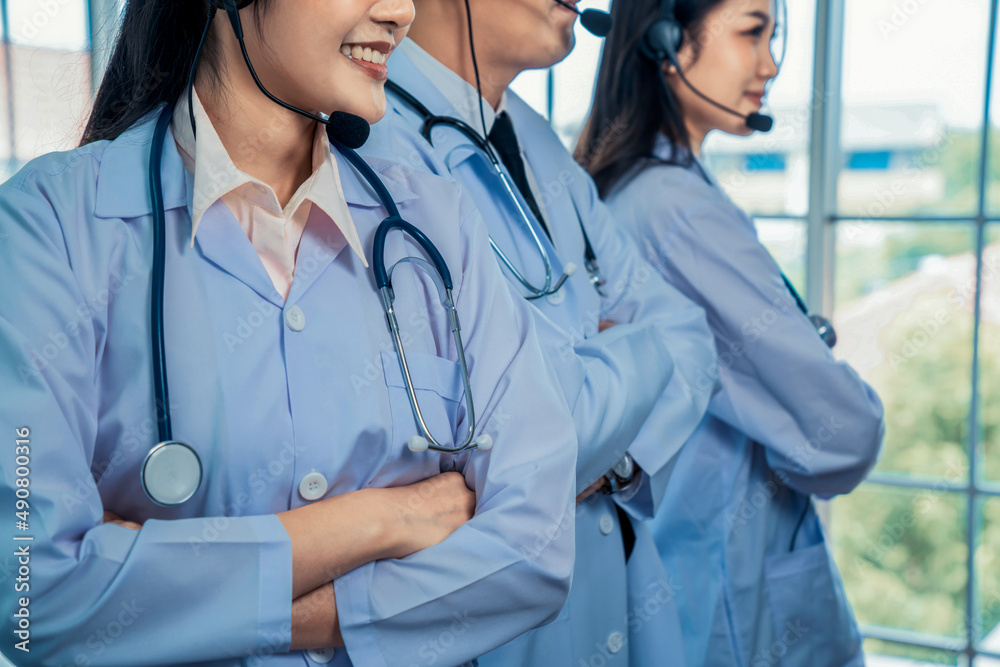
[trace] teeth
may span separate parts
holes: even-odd
[[[347,57],[377,64],[384,64],[387,60],[388,56],[380,52],[369,47],[362,47],[358,45],[350,46],[345,44],[340,47],[340,52]]]

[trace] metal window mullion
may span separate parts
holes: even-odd
[[[990,497],[1000,496],[1000,484],[980,481],[970,489],[966,483],[946,479],[912,475],[905,473],[896,473],[877,471],[872,473],[866,478],[865,483],[883,486],[911,489],[926,490],[941,493],[950,493]]]
[[[546,79],[546,107],[549,124],[554,127],[555,87],[555,81],[554,72],[555,66],[548,67]]]
[[[91,59],[91,78],[92,94],[96,95],[98,89],[113,48],[119,20],[119,5],[117,0],[87,0]]]
[[[810,155],[809,200],[807,219],[806,303],[814,310],[830,313],[833,307],[834,255],[834,228],[831,222],[836,211],[837,181],[839,173],[841,84],[844,2],[840,0],[817,0],[816,19],[816,42],[814,50],[812,112],[810,122]]]
[[[8,121],[9,135],[8,140],[9,144],[8,148],[11,162],[17,165],[18,161],[16,154],[15,129],[14,92],[10,25],[7,0],[0,0],[0,26],[2,30],[0,37],[4,54],[7,102],[6,114]]]
[[[964,638],[956,638],[884,626],[868,624],[860,624],[859,628],[863,637],[872,638],[894,643],[957,653],[963,652],[966,648]]]
[[[971,398],[968,421],[968,440],[967,447],[969,466],[967,509],[967,578],[966,615],[967,654],[970,663],[976,655],[976,629],[979,625],[979,600],[975,561],[975,548],[978,541],[978,489],[979,485],[978,452],[979,448],[978,417],[979,338],[981,318],[983,252],[987,204],[986,200],[988,173],[990,111],[992,92],[993,70],[996,46],[996,28],[998,0],[991,0],[990,7],[989,32],[985,77],[978,182],[978,214],[976,218],[976,283],[973,310],[973,331],[971,373]]]
[[[975,223],[979,217],[972,213],[965,216],[923,216],[919,215],[909,216],[888,216],[880,217],[852,216],[847,214],[830,216],[833,222],[838,222],[842,221],[846,222],[861,221],[865,223],[883,223],[887,224],[896,223],[927,223],[931,224],[940,223],[946,224],[967,223]]]

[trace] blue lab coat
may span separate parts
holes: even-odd
[[[862,664],[861,638],[809,495],[826,498],[853,490],[877,460],[884,428],[882,405],[875,393],[847,364],[835,358],[783,284],[779,267],[759,242],[752,220],[730,200],[696,160],[688,167],[654,163],[634,173],[608,195],[609,206],[634,235],[663,276],[706,309],[716,340],[720,362],[696,387],[722,382],[706,417],[678,457],[671,484],[651,526],[668,575],[679,580],[681,617],[689,664],[713,666],[839,667]],[[659,137],[655,157],[667,162],[675,157],[669,140]]]
[[[702,309],[662,280],[599,199],[592,180],[575,162],[546,121],[508,88],[505,101],[525,160],[542,189],[541,198],[553,243],[536,224],[535,231],[554,260],[557,278],[569,261],[581,267],[555,296],[532,300],[543,342],[554,364],[573,414],[580,443],[577,477],[578,492],[603,475],[627,451],[645,472],[639,490],[630,499],[595,495],[577,506],[576,527],[577,563],[569,603],[554,623],[532,632],[480,659],[482,667],[501,665],[578,666],[582,664],[630,665],[630,646],[641,640],[630,632],[628,590],[642,591],[667,579],[652,549],[635,549],[627,570],[616,500],[636,517],[651,516],[666,486],[677,451],[700,422],[711,395],[693,391],[690,382],[715,361],[714,343]],[[466,135],[442,125],[434,130],[431,145],[418,133],[424,118],[391,91],[387,116],[375,126],[364,151],[453,177],[470,193],[484,217],[493,240],[525,275],[540,283],[544,273],[540,252],[484,154]],[[404,49],[397,49],[390,63],[390,78],[437,115],[462,117],[426,71],[419,69]],[[643,624],[641,641],[659,643],[660,665],[683,664],[678,627],[664,611]],[[583,223],[606,281],[604,297],[594,289],[584,268]],[[600,320],[619,322],[617,326],[598,334]],[[634,521],[638,544],[642,544],[643,523]],[[525,292],[504,269],[516,294]]]
[[[286,665],[387,666],[463,663],[556,616],[567,597],[573,563],[576,440],[569,410],[539,344],[526,304],[512,297],[492,255],[481,216],[453,183],[397,165],[372,160],[404,217],[418,225],[436,245],[451,270],[477,412],[476,433],[493,435],[493,450],[454,455],[409,452],[406,441],[417,431],[373,276],[335,228],[314,217],[304,229],[289,298],[282,300],[242,228],[221,200],[208,209],[190,248],[192,181],[168,133],[161,162],[166,209],[165,342],[174,437],[197,449],[205,476],[194,498],[172,509],[153,505],[140,487],[140,464],[158,438],[151,369],[150,323],[152,227],[148,158],[155,117],[151,115],[115,139],[35,159],[0,188],[0,397],[0,416],[11,447],[1,461],[0,505],[14,512],[16,474],[13,444],[15,427],[30,429],[30,520],[30,591],[15,593],[16,556],[0,556],[8,579],[1,588],[3,652],[19,665]],[[316,471],[329,483],[323,498],[368,487],[407,485],[455,468],[477,495],[476,516],[439,544],[401,559],[373,561],[335,579],[337,610],[347,650],[291,652],[292,543],[275,513],[307,505],[300,480]],[[467,430],[464,394],[449,324],[432,282],[408,263],[393,274],[396,303],[415,390],[432,433],[451,445]],[[374,231],[386,214],[372,187],[338,154],[343,190],[370,264]],[[30,597],[30,654],[14,648],[18,596]],[[421,252],[408,237],[393,231],[386,242],[386,263]],[[101,521],[104,508],[144,524],[140,532]]]

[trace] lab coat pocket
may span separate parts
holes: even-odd
[[[769,556],[765,562],[765,575],[768,599],[773,623],[774,643],[769,647],[759,647],[751,661],[751,665],[763,664],[787,667],[842,667],[861,663],[861,639],[850,607],[847,601],[840,576],[823,540],[816,544],[795,551]]]
[[[441,472],[440,456],[446,456],[431,451],[413,452],[407,447],[411,436],[421,434],[410,403],[397,356],[394,352],[381,351],[381,357],[392,417],[391,446],[372,481],[376,486],[410,484]],[[430,432],[440,444],[455,447],[457,427],[465,418],[463,381],[459,364],[448,359],[417,352],[407,352],[406,357],[410,377],[422,416]]]

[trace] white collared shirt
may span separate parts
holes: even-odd
[[[347,242],[367,266],[360,240],[343,193],[337,163],[331,155],[329,142],[324,126],[317,124],[313,145],[313,172],[299,187],[287,204],[282,208],[272,187],[242,171],[234,164],[195,92],[193,102],[197,139],[191,129],[185,92],[174,107],[180,111],[173,115],[172,128],[176,144],[185,166],[194,176],[191,218],[192,222],[191,247],[205,211],[220,199],[233,214],[247,235],[279,294],[287,299],[293,279],[297,249],[305,226],[312,215],[328,216]]]

